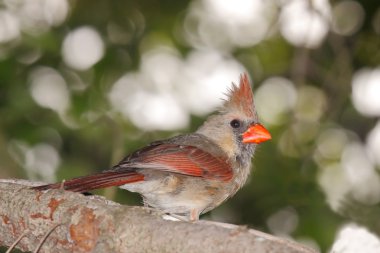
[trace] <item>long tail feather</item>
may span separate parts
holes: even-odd
[[[85,192],[97,189],[113,186],[118,186],[126,184],[140,181],[144,180],[144,175],[141,174],[134,171],[113,171],[106,171],[93,175],[85,176],[68,180],[61,183],[50,184],[34,187],[31,189],[42,190],[53,189],[57,189],[61,188],[65,190],[77,192]]]

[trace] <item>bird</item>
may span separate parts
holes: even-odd
[[[251,85],[247,73],[242,73],[238,85],[233,83],[217,113],[213,114],[193,133],[179,135],[165,140],[156,141],[128,155],[112,168],[94,174],[71,179],[61,182],[34,187],[35,190],[62,189],[70,191],[84,193],[92,190],[114,186],[140,194],[145,205],[186,221],[198,221],[200,215],[212,210],[233,196],[246,182],[250,174],[252,159],[258,144],[270,140],[271,136],[269,132],[259,121],[255,107]]]

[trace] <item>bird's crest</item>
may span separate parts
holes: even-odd
[[[227,94],[227,98],[223,106],[223,111],[228,111],[235,110],[243,113],[250,118],[254,117],[257,121],[257,115],[254,104],[252,91],[251,86],[248,79],[248,75],[246,73],[242,74],[241,73],[239,86],[233,83],[231,88]]]

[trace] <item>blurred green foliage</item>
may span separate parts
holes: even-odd
[[[34,33],[23,30],[18,38],[0,43],[0,178],[29,178],[33,180],[45,180],[37,173],[31,177],[25,167],[24,151],[40,143],[48,144],[58,151],[60,163],[54,177],[58,180],[89,174],[108,168],[117,162],[126,154],[155,140],[181,133],[194,131],[203,121],[204,116],[191,116],[191,123],[187,128],[174,131],[143,131],[119,114],[112,112],[107,96],[114,82],[126,73],[138,71],[143,53],[156,45],[168,45],[177,49],[184,58],[195,48],[182,36],[184,19],[190,7],[199,1],[95,1],[69,1],[69,12],[65,21],[44,31]],[[298,123],[296,110],[287,112],[282,123],[269,126],[274,140],[261,146],[254,159],[254,170],[248,184],[233,198],[214,211],[204,217],[242,224],[268,232],[273,232],[268,226],[268,219],[279,210],[289,208],[295,213],[298,221],[296,227],[289,233],[292,238],[313,240],[323,252],[330,248],[340,226],[349,221],[357,222],[380,234],[380,224],[371,222],[378,216],[378,212],[368,211],[361,213],[361,204],[348,200],[340,212],[334,212],[326,201],[326,196],[317,180],[320,170],[314,158],[316,139],[322,131],[332,126],[350,131],[362,142],[375,124],[379,117],[364,117],[357,112],[351,102],[351,82],[355,71],[363,67],[375,68],[380,64],[379,35],[373,27],[375,15],[380,15],[377,1],[359,1],[365,13],[363,24],[351,35],[339,35],[330,30],[320,45],[313,48],[293,45],[283,38],[276,28],[280,21],[277,15],[272,21],[273,29],[268,32],[269,36],[252,46],[231,46],[227,54],[242,64],[250,73],[257,89],[268,77],[281,76],[292,80],[297,90],[308,85],[323,91],[326,101],[321,118],[311,123],[317,126],[312,139],[296,142],[297,132],[293,127]],[[76,70],[69,67],[62,58],[62,43],[69,31],[82,26],[92,26],[102,37],[105,47],[104,56],[88,70]],[[39,106],[31,95],[30,73],[39,66],[47,66],[61,73],[69,88],[71,97],[69,110],[66,115],[60,115],[56,111]],[[137,204],[141,201],[138,196],[118,189],[116,193],[109,189],[105,194],[121,203]],[[281,152],[280,143],[286,131],[292,132],[286,148],[291,154]],[[110,38],[110,28],[120,30],[121,40]],[[378,210],[378,202],[373,205],[365,205],[368,210]],[[87,86],[83,89],[77,89],[78,78]],[[341,1],[331,1],[332,6]],[[309,132],[308,126],[304,127],[303,131]],[[0,9],[7,5],[0,3]]]

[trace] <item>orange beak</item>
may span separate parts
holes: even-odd
[[[254,143],[258,144],[266,141],[271,139],[271,136],[268,130],[262,125],[257,123],[249,127],[246,132],[243,133],[243,143]]]

